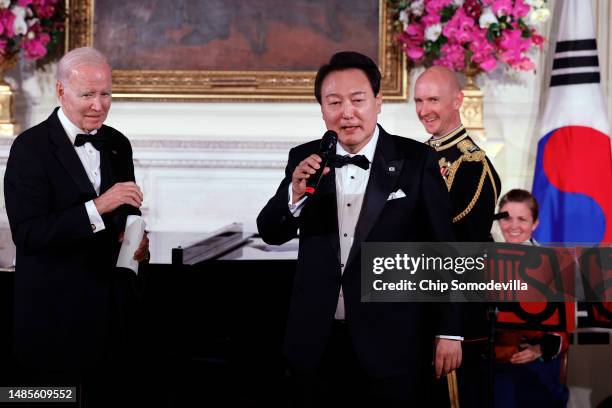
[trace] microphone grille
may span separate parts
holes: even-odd
[[[323,139],[330,139],[336,141],[337,141],[338,136],[336,132],[333,130],[327,130],[323,136]]]
[[[322,138],[320,147],[320,151],[329,154],[334,152],[336,147],[338,137],[336,132],[332,130],[327,130]]]

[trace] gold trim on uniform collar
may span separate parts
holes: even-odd
[[[449,148],[455,145],[465,139],[468,135],[467,131],[466,131],[464,126],[462,124],[447,135],[437,139],[431,138],[426,142],[429,146],[433,147],[438,151],[444,150]],[[452,139],[456,136],[462,132],[464,132],[464,134],[453,141]],[[443,144],[448,141],[451,142],[447,144]]]

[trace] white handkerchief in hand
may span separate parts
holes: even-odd
[[[144,236],[145,226],[145,222],[141,216],[129,215],[126,221],[126,225],[123,240],[116,266],[119,267],[129,268],[137,274],[139,265],[138,261],[134,260],[134,255],[140,244]]]
[[[390,193],[390,194],[387,200],[388,201],[401,198],[406,197],[405,193],[400,189],[397,190],[397,191]]]

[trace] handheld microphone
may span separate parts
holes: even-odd
[[[311,196],[315,194],[322,176],[323,171],[327,164],[331,156],[335,154],[338,135],[334,130],[327,130],[322,138],[318,154],[321,158],[320,168],[315,171],[317,172],[307,179],[306,191],[305,196]]]

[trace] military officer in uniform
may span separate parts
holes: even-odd
[[[418,79],[416,83],[414,96],[417,114],[425,129],[433,136],[426,143],[438,150],[440,170],[450,194],[453,207],[453,224],[458,241],[475,242],[490,241],[490,233],[497,201],[501,187],[501,182],[493,166],[483,151],[474,143],[461,123],[460,112],[463,96],[458,80],[453,72],[444,67],[436,66],[425,71]]]
[[[453,226],[457,240],[465,242],[479,242],[492,241],[490,233],[501,184],[500,179],[485,152],[476,145],[461,122],[460,109],[463,99],[463,94],[457,77],[451,70],[437,65],[423,72],[416,81],[414,96],[418,118],[432,137],[426,143],[434,148],[439,154],[438,162],[441,174],[449,191],[453,210]],[[464,363],[458,377],[459,383],[459,392],[462,406],[478,407],[486,405],[487,396],[486,387],[482,387],[483,382],[487,381],[486,374],[487,339],[488,329],[485,304],[472,303],[464,306]]]

